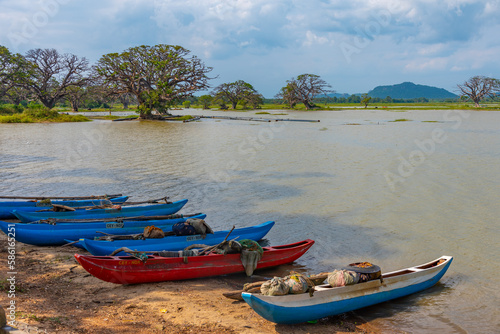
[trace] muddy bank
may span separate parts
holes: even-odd
[[[321,319],[316,324],[286,325],[277,325],[260,318],[246,303],[231,300],[223,297],[222,292],[242,288],[226,277],[134,285],[120,285],[104,282],[88,274],[76,261],[73,256],[77,248],[45,247],[38,247],[17,243],[15,263],[15,297],[9,298],[7,251],[7,237],[2,233],[0,237],[0,287],[2,291],[0,302],[5,307],[14,298],[16,308],[16,319],[19,328],[29,328],[50,333],[241,333],[377,333],[373,327],[351,314]]]

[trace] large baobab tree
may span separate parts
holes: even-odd
[[[480,107],[480,101],[488,97],[495,97],[499,93],[500,89],[500,80],[483,76],[474,76],[467,81],[462,84],[457,85],[460,94],[462,98],[474,102],[476,108]]]
[[[286,86],[281,88],[280,92],[275,96],[292,107],[298,103],[303,103],[308,111],[315,106],[313,100],[314,98],[321,94],[326,95],[334,91],[327,88],[332,87],[317,75],[311,74],[303,74],[295,78],[288,81]]]
[[[26,89],[31,91],[41,103],[51,110],[59,100],[67,96],[70,92],[72,87],[82,87],[86,85],[89,79],[87,76],[89,69],[89,63],[85,57],[81,58],[75,55],[69,54],[60,54],[56,49],[33,49],[26,53],[25,58],[31,65],[24,70],[25,74],[21,81],[21,85]]]
[[[168,109],[177,103],[191,96],[197,91],[209,88],[207,73],[211,71],[212,67],[206,67],[202,61],[195,56],[189,56],[190,51],[178,46],[160,44],[155,46],[140,46],[130,48],[121,53],[113,53],[102,56],[94,68],[100,76],[103,84],[109,92],[116,96],[129,93],[136,97],[141,118],[152,118],[152,111],[156,110],[159,114],[168,114]]]

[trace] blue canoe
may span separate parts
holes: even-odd
[[[86,238],[90,239],[103,236],[101,232],[118,235],[137,234],[142,233],[145,227],[152,225],[166,231],[171,231],[173,224],[186,221],[189,218],[196,218],[203,219],[207,216],[204,214],[193,215],[193,216],[159,220],[140,220],[142,221],[127,220],[116,222],[105,222],[65,223],[52,225],[47,223],[28,224],[22,223],[11,223],[0,221],[0,229],[7,235],[8,231],[13,232],[16,240],[23,243],[40,246],[61,245],[68,243],[64,240],[76,240],[82,238]]]
[[[332,287],[328,284],[321,285],[314,287],[314,293],[312,297],[307,293],[303,294],[290,294],[282,296],[272,296],[243,292],[242,297],[252,308],[256,312],[267,320],[280,324],[292,324],[306,322],[355,310],[419,292],[435,285],[447,271],[453,259],[449,256],[443,256],[435,260],[421,265],[383,274],[381,279],[340,287]]]
[[[92,255],[99,256],[105,256],[110,254],[119,248],[126,247],[132,250],[152,252],[157,251],[170,251],[181,250],[193,244],[214,245],[221,243],[229,233],[229,229],[225,231],[218,231],[213,234],[207,234],[204,239],[202,235],[176,236],[170,236],[160,239],[132,240],[118,240],[112,241],[81,239],[73,246],[82,247],[89,251]],[[275,223],[274,221],[270,221],[255,226],[236,229],[228,236],[228,241],[238,237],[238,240],[249,239],[257,241],[261,239],[268,233]],[[124,251],[117,254],[117,256],[126,255]],[[72,242],[72,240],[65,240],[68,242]]]
[[[11,211],[24,212],[34,212],[45,209],[51,209],[52,205],[37,201],[0,201],[0,219],[16,219],[16,216]],[[121,204],[128,200],[128,196],[120,196],[108,199],[97,199],[75,200],[51,200],[51,204],[64,205],[70,207],[84,207],[99,206],[109,202],[110,201],[114,204]]]
[[[27,223],[50,218],[61,219],[73,219],[77,220],[84,219],[103,219],[123,217],[146,216],[157,216],[173,214],[180,210],[187,202],[189,200],[186,199],[167,204],[140,205],[134,206],[125,206],[120,209],[94,209],[90,210],[82,209],[77,209],[76,211],[58,212],[49,211],[43,212],[23,212],[13,211],[13,213],[22,223]]]

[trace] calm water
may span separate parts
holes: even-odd
[[[271,118],[320,119],[320,123],[207,120],[189,123],[96,121],[82,124],[0,124],[0,195],[78,195],[112,193],[132,194],[134,200],[169,196],[173,199],[189,198],[190,202],[183,213],[204,212],[208,214],[207,222],[214,228],[243,227],[270,220],[277,223],[267,238],[271,244],[282,244],[309,238],[316,240],[316,245],[291,268],[315,273],[330,270],[361,260],[372,261],[388,271],[426,262],[443,255],[455,256],[451,268],[439,284],[426,292],[366,309],[358,313],[389,332],[436,333],[491,333],[500,331],[498,275],[500,194],[500,112],[416,111],[360,111],[291,112],[286,115],[261,115]],[[253,112],[223,115],[254,116]],[[180,113],[201,113],[191,110]],[[409,121],[391,122],[403,118]]]

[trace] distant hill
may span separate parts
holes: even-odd
[[[458,96],[444,89],[430,86],[422,85],[415,84],[411,82],[404,82],[404,83],[388,86],[377,86],[372,90],[367,93],[371,97],[385,98],[389,96],[394,99],[412,99],[419,98],[423,97],[429,99],[438,99],[457,98]]]

